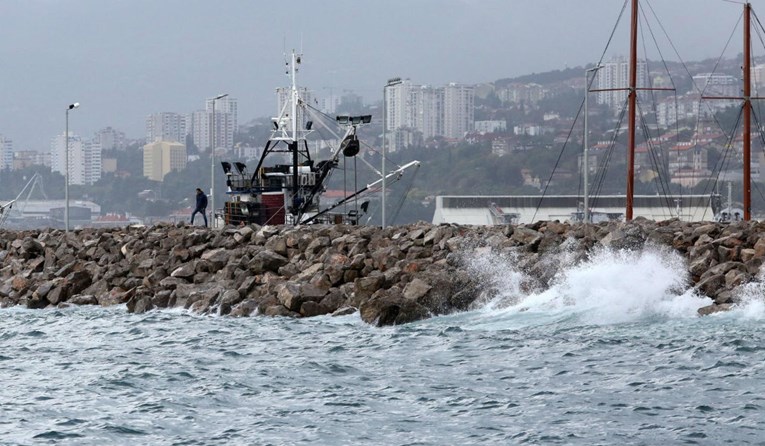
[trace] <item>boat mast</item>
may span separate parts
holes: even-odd
[[[751,218],[751,129],[752,99],[763,99],[762,97],[751,97],[751,12],[752,10],[751,3],[744,3],[744,24],[743,28],[744,32],[742,73],[743,77],[743,97],[713,96],[702,96],[703,99],[743,100],[743,119],[742,144],[743,164],[742,168],[743,180],[743,219],[748,222]]]
[[[631,26],[630,47],[630,58],[629,67],[630,71],[628,97],[629,101],[628,118],[628,168],[626,198],[626,213],[625,217],[627,221],[631,221],[633,217],[634,175],[635,143],[637,81],[637,37],[638,15],[638,0],[632,0]]]
[[[299,190],[298,171],[298,137],[297,132],[298,123],[297,108],[299,96],[296,81],[297,64],[300,62],[300,59],[293,50],[291,63],[292,67],[291,74],[292,87],[291,88],[291,110],[292,132],[292,140],[288,143],[289,149],[292,154],[292,200],[291,207],[293,216],[298,214],[298,206],[297,199]]]
[[[751,3],[744,3],[744,19],[743,72],[743,94],[744,98],[743,109],[743,188],[744,220],[748,222],[751,218],[751,104],[751,46],[750,29]]]

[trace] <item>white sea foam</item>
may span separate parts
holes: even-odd
[[[765,278],[761,272],[755,280],[738,288],[734,292],[734,297],[740,302],[732,308],[730,312],[726,313],[717,313],[718,317],[737,318],[752,320],[765,320]]]
[[[513,265],[512,258],[485,256],[471,263],[474,268],[483,267],[482,272],[491,279],[486,282],[500,289],[492,302],[484,308],[483,313],[490,313],[492,317],[521,315],[544,320],[551,317],[555,320],[575,318],[581,323],[601,325],[632,322],[647,318],[686,318],[697,317],[697,309],[711,303],[710,299],[698,296],[690,287],[686,265],[682,257],[670,251],[657,248],[649,248],[639,251],[615,251],[606,249],[593,251],[587,260],[574,265],[573,256],[569,255],[550,267],[559,268],[549,287],[541,291],[523,292],[523,285],[529,279]]]

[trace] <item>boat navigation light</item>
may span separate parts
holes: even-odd
[[[310,120],[306,122],[306,130],[311,130],[313,123],[313,121],[310,121]]]
[[[77,102],[70,104],[68,107],[69,110],[74,109],[79,107],[81,105]]]

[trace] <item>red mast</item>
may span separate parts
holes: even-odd
[[[631,28],[630,47],[630,59],[629,66],[630,72],[628,96],[629,103],[628,116],[628,169],[626,199],[626,213],[625,217],[627,221],[631,221],[633,217],[634,174],[636,110],[637,82],[637,38],[638,16],[638,0],[632,0]]]
[[[744,9],[744,31],[743,62],[743,94],[744,98],[743,109],[743,188],[744,220],[749,221],[751,218],[751,81],[750,77],[751,73],[751,51],[750,26],[751,4],[745,2]]]

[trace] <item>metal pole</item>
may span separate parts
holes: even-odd
[[[69,143],[68,120],[68,115],[69,111],[79,107],[80,103],[76,102],[69,105],[66,110],[65,139],[65,231],[69,232]]]
[[[215,195],[214,182],[215,174],[214,176],[215,168],[215,108],[217,97],[212,100],[211,136],[211,185],[210,192],[211,214],[211,220],[210,225],[213,229],[215,226]]]
[[[590,221],[589,203],[588,178],[588,169],[589,171],[588,157],[589,139],[588,135],[589,131],[588,126],[588,113],[589,79],[589,72],[597,72],[602,66],[598,65],[585,71],[585,88],[584,111],[584,154],[583,158],[584,170],[583,176],[584,180],[584,222],[587,223]]]
[[[66,109],[65,143],[65,232],[69,232],[69,149],[68,114],[71,107]]]
[[[589,221],[588,173],[589,168],[588,163],[588,107],[589,85],[589,74],[590,70],[585,70],[585,87],[584,110],[584,135],[583,142],[584,146],[583,155],[583,165],[584,173],[583,171],[584,191],[584,222],[586,225]]]
[[[388,80],[383,90],[383,134],[382,157],[382,164],[381,168],[382,178],[382,199],[381,203],[382,209],[382,228],[385,229],[386,227],[386,173],[385,167],[386,157],[386,144],[387,140],[386,136],[387,118],[387,109],[386,104],[387,100],[386,96],[388,87],[397,85],[402,83],[401,78],[393,78]]]
[[[386,211],[385,213],[386,205],[385,197],[386,189],[386,181],[385,177],[386,173],[385,159],[386,155],[386,131],[387,121],[386,104],[387,100],[386,96],[387,88],[387,83],[383,90],[383,127],[382,154],[381,167],[382,179],[381,192],[382,190],[381,204],[382,214],[381,212],[382,224],[382,229],[386,229]]]
[[[224,94],[212,98],[211,137],[211,148],[210,152],[211,158],[211,183],[210,194],[211,216],[211,220],[210,224],[213,229],[216,226],[215,209],[215,191],[214,187],[215,175],[215,114],[216,116],[215,109],[216,101],[223,98],[227,97],[229,93]]]

